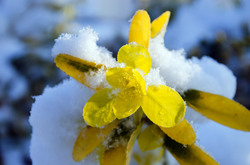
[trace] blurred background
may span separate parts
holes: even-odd
[[[129,21],[132,17],[135,11],[139,9],[146,9],[149,13],[152,19],[156,18],[163,12],[167,10],[171,10],[171,17],[165,38],[165,44],[168,49],[179,49],[184,48],[188,58],[195,56],[199,58],[205,55],[210,56],[217,61],[226,65],[232,70],[237,79],[237,92],[234,99],[250,109],[250,0],[121,0],[123,1],[112,0],[0,0],[0,165],[31,165],[32,162],[29,156],[29,148],[31,133],[31,127],[28,121],[32,104],[34,100],[33,96],[40,95],[46,86],[54,86],[67,77],[64,73],[57,69],[51,56],[51,51],[55,39],[63,32],[73,33],[88,25],[98,32],[100,39],[98,43],[112,51],[115,57],[118,50],[122,45],[126,44],[129,30]],[[250,163],[250,150],[249,153],[249,165]]]

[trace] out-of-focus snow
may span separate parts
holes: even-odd
[[[78,12],[77,14],[78,16],[97,17],[101,17],[111,19],[126,19],[131,16],[132,16],[132,13],[136,10],[136,6],[137,8],[139,2],[132,0],[125,0],[121,1],[113,0],[104,0],[106,1],[100,0],[86,0],[85,3],[83,3],[76,8],[78,8]],[[112,10],[111,8],[112,6]]]
[[[250,21],[249,17],[250,13],[250,0],[241,0],[239,5],[232,4],[236,2],[232,0],[195,0],[190,4],[181,6],[177,11],[176,18],[172,21],[170,23],[167,34],[165,37],[166,43],[167,48],[173,49],[177,49],[184,48],[187,52],[193,47],[197,45],[202,39],[214,39],[217,32],[223,31],[231,35],[236,37],[240,37],[240,32],[242,24],[246,23],[250,26]]]
[[[5,92],[5,94],[10,97],[7,98],[14,100],[18,99],[24,95],[26,93],[27,89],[27,84],[25,79],[17,73],[15,69],[12,67],[11,60],[12,59],[21,55],[24,51],[24,45],[18,40],[14,38],[6,37],[2,37],[4,38],[0,38],[0,89],[0,98]]]
[[[24,13],[22,17],[15,21],[15,23],[19,26],[15,26],[15,31],[17,32],[18,36],[22,37],[31,38],[37,40],[43,40],[46,35],[50,35],[50,32],[55,29],[56,26],[63,21],[63,15],[60,13],[44,7],[38,6],[30,9],[26,12]]]

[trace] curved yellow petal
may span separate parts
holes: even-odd
[[[125,118],[131,115],[137,111],[140,106],[142,102],[143,97],[142,93],[140,89],[132,88],[128,88],[130,89],[125,89],[119,92],[118,95],[115,100],[114,105],[114,112],[115,116],[119,119]]]
[[[127,142],[123,142],[116,147],[111,149],[106,150],[103,155],[102,165],[129,165],[131,157],[131,153],[132,153],[133,146],[138,135],[141,129],[141,125],[140,123],[134,131],[133,131],[128,135],[125,136],[129,136]]]
[[[85,73],[89,72],[90,71],[96,71],[102,67],[103,65],[100,64],[98,65],[93,62],[89,62],[85,60],[65,54],[60,54],[56,56],[54,60],[55,60],[56,66],[66,73],[68,75],[72,77],[81,83],[89,87],[90,87],[89,83],[88,85],[85,78]]]
[[[183,100],[181,96],[175,91],[169,87],[162,85],[158,85],[160,86],[149,86],[143,100],[142,107],[143,110],[147,117],[154,123],[162,127],[172,127],[179,123],[183,118],[185,113],[185,105]]]
[[[179,143],[186,145],[190,145],[194,143],[196,140],[196,136],[195,132],[192,127],[187,121],[188,120],[184,119],[180,123],[173,127],[169,128],[160,127],[161,130],[171,138]]]
[[[73,159],[76,161],[80,161],[90,154],[97,146],[101,144],[101,143],[118,124],[118,120],[115,120],[115,121],[111,123],[103,128],[97,128],[88,126],[82,129],[77,138],[75,142],[72,154]]]
[[[145,74],[148,74],[151,68],[151,59],[150,55],[148,51],[145,47],[135,44],[127,44],[120,48],[117,58],[119,63],[124,63],[128,66],[130,66],[133,68],[137,68],[143,71],[144,71]]]
[[[184,98],[186,101],[188,106],[199,112],[205,116],[219,123],[232,128],[245,131],[250,131],[250,111],[246,108],[240,104],[234,101],[222,96],[209,93],[196,90],[190,90],[186,92],[185,91]]]
[[[108,71],[106,73],[106,79],[108,83],[112,86],[116,88],[133,88],[140,89],[144,94],[146,90],[146,86],[145,81],[138,71],[130,67],[126,67],[124,68],[114,68],[108,69]]]
[[[197,146],[195,144],[191,145],[183,146],[182,144],[178,143],[170,138],[166,136],[165,139],[164,145],[181,165],[219,165],[213,158]]]
[[[144,47],[148,48],[149,44],[150,34],[151,33],[150,28],[151,24],[150,23],[150,18],[148,14],[145,10],[138,10],[135,15],[134,15],[130,26],[129,37],[128,43],[135,42],[140,45],[144,46]]]
[[[160,34],[162,35],[163,38],[166,30],[166,28],[167,27],[169,20],[170,16],[170,12],[168,11],[165,12],[151,23],[151,38],[153,38]]]
[[[115,98],[116,97],[113,91],[115,89],[109,88],[104,88],[95,93],[88,101],[85,105],[83,112],[83,115],[84,119],[88,124],[89,125],[93,127],[100,127],[110,123],[111,122],[116,118],[113,112],[113,106]]]
[[[140,134],[140,135],[138,139],[138,144],[141,150],[144,151],[153,150],[163,145],[164,141],[164,135],[160,129],[159,128],[159,127],[154,124],[153,124],[149,126]]]

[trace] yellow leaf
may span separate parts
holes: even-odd
[[[89,125],[93,127],[100,127],[110,123],[111,122],[116,118],[113,112],[113,106],[116,95],[113,93],[114,88],[105,88],[96,92],[88,101],[85,105],[83,112],[83,115],[84,119],[88,124]]]
[[[106,73],[106,79],[108,83],[112,86],[116,88],[135,88],[139,90],[145,95],[146,87],[145,81],[138,71],[130,67],[126,67],[124,68],[110,68]]]
[[[106,150],[104,153],[102,163],[102,165],[129,165],[130,159],[131,159],[131,155],[133,147],[133,146],[138,135],[141,129],[141,124],[139,124],[135,130],[129,135],[129,139],[125,145],[124,142],[118,146],[114,148]]]
[[[158,85],[160,86],[149,86],[143,100],[142,107],[143,110],[147,117],[154,123],[162,127],[172,127],[179,123],[183,118],[185,113],[185,105],[183,100],[179,94],[175,91],[169,87],[162,85]]]
[[[56,66],[66,73],[68,75],[72,77],[81,83],[89,87],[90,87],[90,85],[86,83],[85,74],[86,73],[90,71],[97,71],[104,65],[98,64],[98,65],[93,62],[90,62],[70,55],[64,54],[60,54],[56,56],[54,60],[55,60]]]
[[[197,146],[195,144],[191,145],[183,146],[182,144],[178,143],[170,138],[170,137],[165,136],[165,143],[164,141],[165,146],[175,158],[181,165],[219,165],[214,159],[201,149]]]
[[[186,92],[185,91],[184,98],[187,102],[187,105],[207,117],[219,123],[232,128],[245,131],[250,131],[250,111],[246,108],[240,104],[234,101],[222,96],[204,92],[196,90],[190,90]]]
[[[164,36],[166,29],[167,26],[169,21],[170,16],[170,12],[168,11],[165,12],[151,23],[151,38],[153,38],[160,34],[164,35],[162,37]]]
[[[75,142],[72,155],[74,160],[76,161],[80,161],[83,159],[93,151],[97,146],[101,144],[101,143],[107,136],[118,124],[118,120],[115,120],[115,121],[108,125],[103,128],[97,128],[88,126],[82,129],[77,138]]]
[[[164,135],[160,129],[159,128],[159,127],[153,124],[149,126],[140,134],[140,135],[138,139],[138,144],[141,150],[144,151],[153,150],[163,145],[164,141]]]
[[[114,112],[115,116],[119,119],[125,118],[131,115],[137,111],[140,106],[142,102],[143,98],[142,91],[141,93],[140,89],[132,88],[128,88],[130,89],[124,89],[118,93],[118,95],[115,100],[114,105]]]
[[[160,127],[161,130],[171,138],[176,141],[182,144],[186,145],[190,145],[194,143],[196,139],[195,131],[193,130],[192,126],[188,123],[186,119],[182,119],[184,120],[175,126],[170,128],[168,128]]]
[[[148,74],[151,68],[151,59],[150,55],[148,51],[145,47],[135,44],[127,44],[120,48],[117,58],[119,63],[124,63],[128,66],[130,66],[133,68],[137,68],[143,71],[144,71],[145,74]]]
[[[145,46],[143,47],[148,48],[149,44],[150,34],[151,31],[150,30],[151,23],[150,25],[150,18],[148,14],[145,10],[138,10],[135,15],[134,15],[130,26],[129,39],[128,43],[135,42],[140,45]]]

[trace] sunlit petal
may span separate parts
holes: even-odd
[[[170,128],[166,128],[160,127],[163,132],[165,133],[174,140],[185,145],[190,145],[194,143],[196,139],[195,131],[193,130],[192,126],[188,123],[186,119],[182,119],[184,120],[180,122],[180,123],[175,126]]]
[[[163,38],[166,30],[166,28],[167,27],[169,20],[170,16],[170,12],[168,11],[166,11],[151,23],[151,38],[153,38],[160,34],[162,35]]]
[[[150,34],[151,33],[150,26],[151,26],[150,22],[150,18],[148,14],[145,10],[138,10],[135,15],[134,15],[130,26],[129,39],[128,43],[135,42],[140,45],[145,46],[143,47],[148,48],[149,44]]]
[[[106,76],[107,82],[112,86],[116,88],[135,88],[140,89],[144,94],[146,90],[146,86],[144,78],[141,76],[139,72],[138,72],[134,69],[130,67],[126,67],[124,68],[112,68],[107,70]]]
[[[175,91],[169,87],[162,85],[158,85],[160,86],[149,86],[147,89],[146,95],[143,100],[142,107],[143,111],[152,122],[162,127],[172,127],[179,123],[183,118],[185,113],[185,105],[183,100],[179,94]]]
[[[133,68],[137,68],[143,71],[144,71],[145,74],[148,74],[151,68],[151,59],[150,55],[148,51],[145,47],[135,44],[128,44],[120,48],[117,58],[119,63],[124,63],[128,66],[130,66]]]
[[[114,105],[114,112],[115,116],[119,119],[125,118],[131,115],[137,111],[141,104],[143,99],[143,97],[142,93],[140,89],[132,88],[128,88],[130,89],[125,89],[120,92],[119,93],[115,100]]]
[[[113,106],[116,95],[113,93],[114,89],[110,88],[104,88],[95,93],[88,101],[85,106],[83,111],[83,115],[84,119],[90,126],[95,127],[100,127],[110,123],[111,122],[116,118],[113,112]]]

